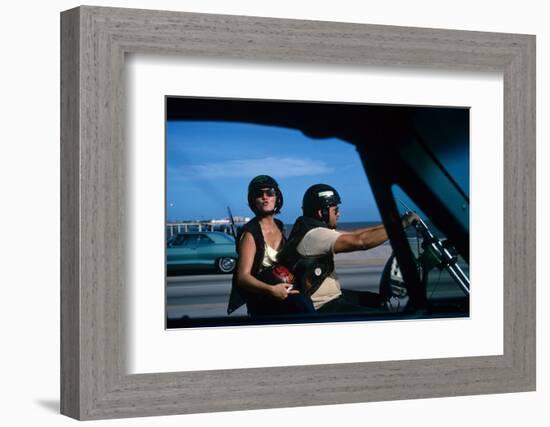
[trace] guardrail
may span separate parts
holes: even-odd
[[[166,228],[167,238],[171,239],[175,234],[184,232],[195,231],[201,232],[202,231],[219,231],[224,232],[228,234],[232,234],[231,225],[229,222],[198,222],[187,221],[183,222],[166,223]],[[248,221],[235,221],[235,225],[239,226],[243,225]]]

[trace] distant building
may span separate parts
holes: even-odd
[[[209,221],[209,223],[217,225],[226,224],[230,224],[231,222],[232,221],[228,218],[225,218],[221,219],[213,219]],[[242,224],[246,223],[251,220],[250,219],[249,217],[235,216],[234,215],[233,219],[235,223],[239,223]]]

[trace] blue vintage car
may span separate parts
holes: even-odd
[[[207,270],[211,269],[216,270],[221,273],[232,273],[235,268],[237,261],[237,254],[235,248],[235,241],[233,237],[222,232],[217,232],[189,232],[179,233],[174,237],[168,241],[166,254],[167,258],[167,274],[172,275],[193,270]]]

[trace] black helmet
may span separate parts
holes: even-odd
[[[265,283],[272,285],[275,285],[281,283],[285,283],[294,284],[295,279],[293,274],[288,268],[281,264],[277,264],[272,267],[268,268],[263,268],[258,274],[258,278]]]
[[[307,189],[303,197],[302,208],[304,216],[315,218],[317,217],[317,212],[320,208],[322,212],[322,219],[324,222],[328,222],[328,208],[331,206],[335,206],[341,203],[340,197],[337,191],[332,186],[325,184],[316,184]]]
[[[256,214],[255,203],[255,197],[254,193],[261,189],[267,188],[271,188],[275,189],[276,195],[276,201],[275,206],[274,213],[279,213],[283,205],[283,196],[280,190],[277,182],[271,177],[267,175],[259,175],[252,179],[248,187],[248,203],[251,210]]]

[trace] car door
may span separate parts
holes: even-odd
[[[197,248],[200,235],[196,234],[189,234],[187,235],[179,235],[172,241],[167,253],[167,261],[170,266],[191,267],[189,268],[196,266],[198,261]]]
[[[217,246],[213,240],[209,238],[206,234],[200,234],[197,238],[195,243],[195,247],[196,265],[202,267],[207,267],[214,266],[215,261],[218,255]]]

